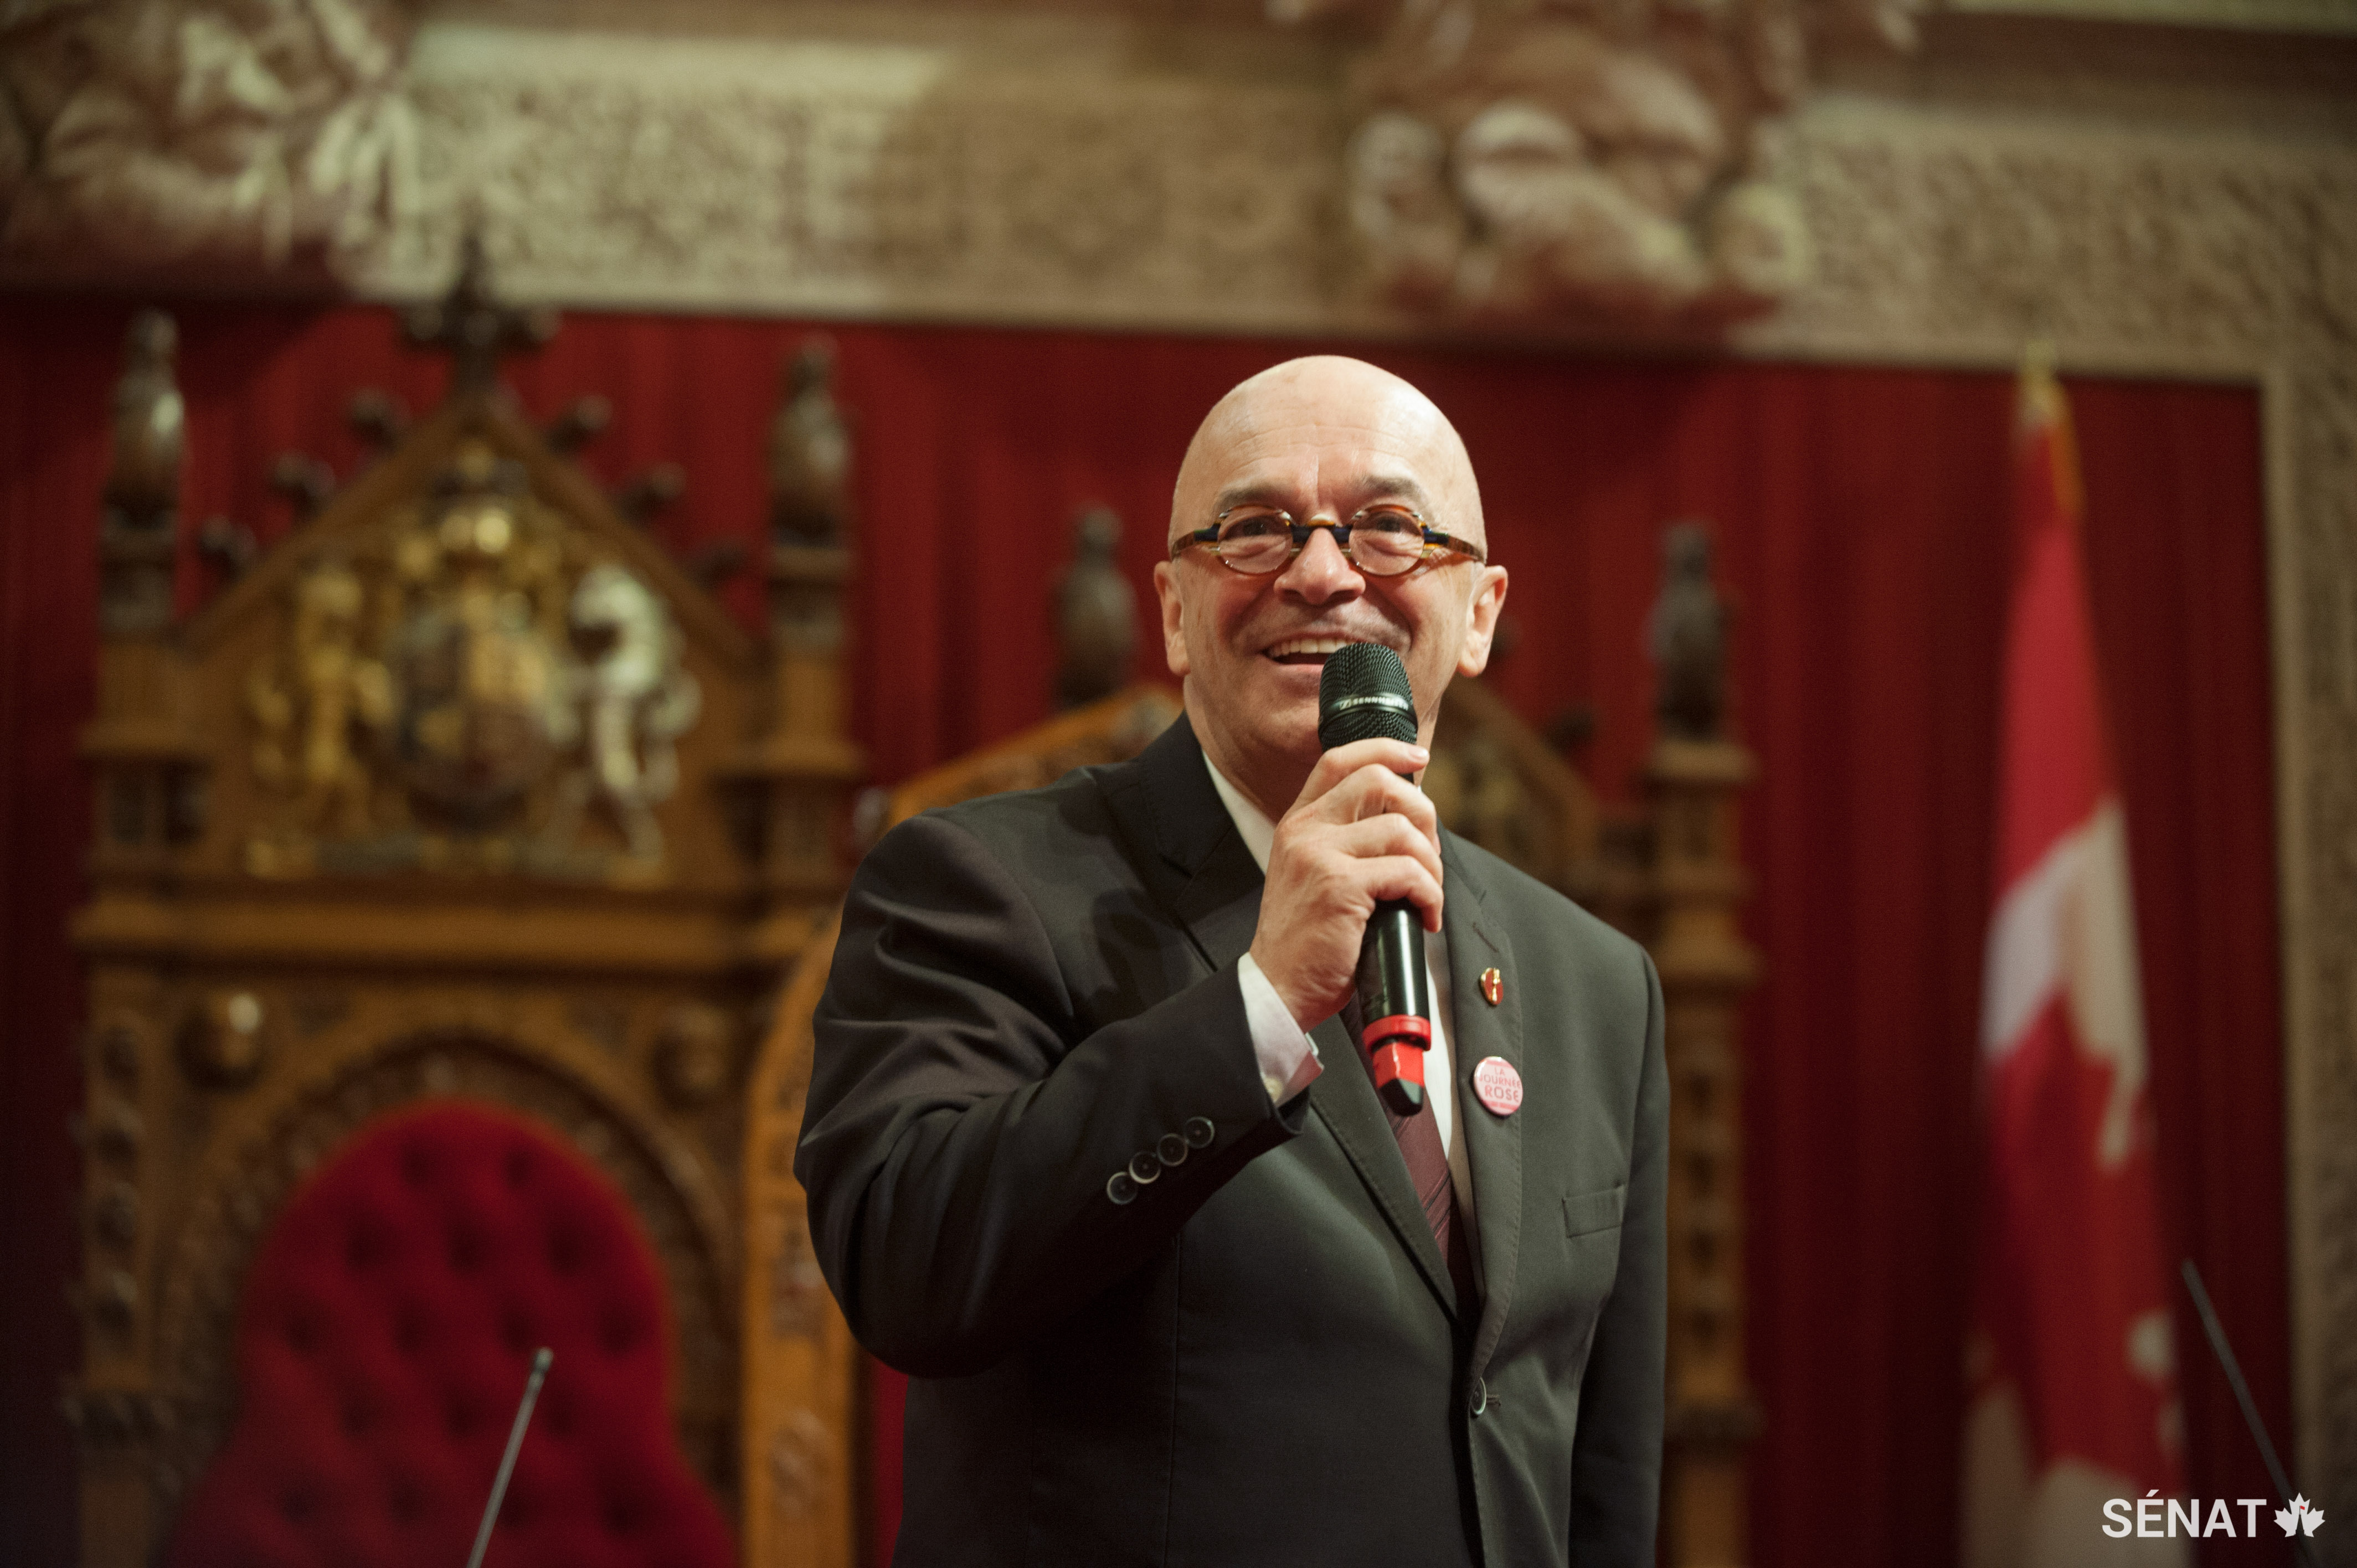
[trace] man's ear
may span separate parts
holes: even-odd
[[[1154,584],[1160,607],[1165,644],[1166,664],[1170,672],[1183,680],[1189,672],[1180,591],[1175,564],[1166,561],[1157,564],[1154,570]]]
[[[1508,585],[1508,575],[1505,567],[1483,564],[1477,568],[1478,574],[1469,607],[1467,631],[1457,667],[1458,673],[1470,678],[1480,675],[1487,665]]]

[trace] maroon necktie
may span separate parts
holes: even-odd
[[[1457,1293],[1460,1316],[1469,1319],[1478,1310],[1479,1298],[1470,1255],[1462,1227],[1458,1222],[1457,1196],[1432,1105],[1432,1094],[1451,1091],[1448,1083],[1428,1083],[1425,1103],[1413,1116],[1403,1117],[1383,1107],[1425,1215],[1437,1242]],[[1354,994],[1346,1004],[1341,1015],[1361,1065],[1372,1078],[1372,1056],[1360,1042],[1362,1013]]]

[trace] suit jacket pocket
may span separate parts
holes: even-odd
[[[1609,1188],[1563,1197],[1564,1233],[1566,1239],[1620,1226],[1623,1219],[1627,1189],[1625,1183]]]

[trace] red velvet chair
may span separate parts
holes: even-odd
[[[449,1101],[396,1115],[361,1133],[293,1197],[265,1240],[245,1284],[237,1332],[240,1411],[233,1430],[190,1498],[166,1560],[171,1568],[463,1568],[536,1347],[548,1345],[555,1356],[486,1560],[486,1568],[735,1568],[735,1552],[721,1511],[678,1452],[667,1398],[669,1326],[656,1263],[623,1198],[600,1174],[530,1122],[476,1103]]]

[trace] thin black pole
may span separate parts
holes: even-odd
[[[521,1445],[544,1380],[553,1360],[553,1350],[544,1347],[534,1354],[527,1386],[515,1416],[503,1456],[470,1553],[468,1568],[481,1568],[492,1530],[512,1474]]]
[[[2287,1476],[2266,1432],[2241,1369],[2199,1273],[2190,1258],[2181,1260],[2180,1272],[2201,1317],[2204,1332],[2222,1367],[2267,1469],[2280,1502],[2288,1509],[2293,1495]],[[2294,1534],[2293,1545],[2302,1563],[2314,1565],[2305,1535]]]

